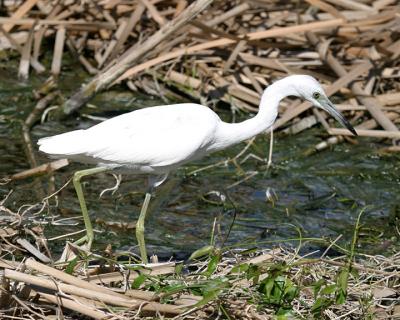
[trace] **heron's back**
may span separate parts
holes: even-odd
[[[77,161],[88,163],[112,166],[121,166],[128,167],[135,171],[142,171],[146,172],[166,170],[170,167],[174,167],[203,155],[212,141],[220,119],[213,111],[206,107],[195,104],[177,104],[172,105],[152,107],[135,111],[112,118],[85,130],[78,130],[38,140],[39,150],[48,154],[52,157],[59,158],[65,157]]]

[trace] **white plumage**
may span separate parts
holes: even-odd
[[[135,111],[115,117],[85,130],[74,131],[39,140],[39,150],[48,154],[52,157],[66,157],[77,161],[96,164],[112,168],[123,167],[135,173],[152,173],[157,174],[166,173],[184,163],[199,157],[213,144],[216,132],[221,121],[217,115],[210,109],[201,105],[187,103],[174,105],[151,107]]]
[[[152,107],[135,111],[112,118],[85,130],[78,130],[38,140],[39,150],[57,158],[64,158],[97,165],[100,168],[80,171],[75,174],[74,182],[80,202],[87,230],[86,238],[90,247],[93,237],[93,233],[83,196],[80,180],[83,176],[111,169],[123,169],[133,173],[148,173],[160,177],[152,181],[153,187],[163,182],[170,171],[192,160],[197,159],[209,153],[223,149],[250,138],[271,127],[276,119],[280,100],[290,95],[301,97],[328,112],[352,132],[356,134],[353,128],[342,115],[338,112],[325,94],[319,83],[313,77],[302,75],[294,75],[278,81],[266,89],[262,95],[258,114],[254,117],[241,123],[233,124],[223,122],[216,113],[207,107],[201,105],[189,103]],[[147,256],[144,244],[144,220],[150,196],[148,192],[138,222],[136,231],[143,262],[147,261]]]

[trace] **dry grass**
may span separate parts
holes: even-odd
[[[196,260],[181,262],[172,261],[163,263],[140,264],[135,254],[113,252],[110,247],[100,254],[91,252],[67,242],[63,254],[59,256],[49,251],[43,228],[28,226],[46,205],[27,207],[18,213],[10,211],[3,202],[0,209],[3,218],[0,233],[2,237],[0,267],[0,313],[2,319],[47,319],[51,318],[80,319],[84,316],[96,319],[134,319],[171,317],[177,319],[274,319],[278,316],[282,319],[296,318],[301,319],[319,318],[326,319],[395,319],[400,317],[400,253],[389,257],[358,254],[354,251],[357,235],[355,230],[354,240],[349,249],[342,248],[333,242],[330,244],[344,256],[329,257],[325,253],[316,258],[299,254],[299,248],[295,250],[288,247],[277,247],[273,249],[220,249],[210,246],[194,253]]]
[[[399,70],[399,9],[395,1],[311,0],[304,2],[216,1],[172,37],[155,39],[160,42],[136,57],[131,56],[138,48],[153,43],[158,30],[175,21],[189,4],[186,0],[136,1],[5,1],[2,9],[5,16],[0,18],[0,51],[15,50],[20,57],[19,76],[26,80],[32,71],[43,74],[48,67],[50,79],[36,92],[38,103],[23,123],[22,130],[31,169],[10,178],[19,179],[56,170],[68,164],[63,161],[40,166],[36,161],[29,132],[43,114],[54,112],[55,99],[63,95],[58,89],[58,76],[62,72],[63,56],[67,50],[79,61],[89,74],[104,79],[108,69],[118,69],[121,74],[106,85],[124,83],[132,90],[172,99],[194,98],[210,106],[221,100],[231,105],[233,111],[256,112],[263,89],[274,80],[289,74],[300,73],[313,75],[324,83],[328,94],[340,100],[339,109],[344,111],[361,136],[396,139],[400,137],[398,129],[400,99]],[[388,257],[357,254],[353,243],[349,251],[340,249],[344,256],[307,259],[291,248],[243,250],[219,250],[212,246],[200,260],[185,262],[172,262],[142,266],[134,254],[118,254],[109,249],[99,255],[67,243],[63,255],[59,257],[49,249],[44,228],[34,222],[47,210],[46,199],[39,204],[23,206],[17,213],[9,209],[5,198],[0,204],[0,250],[0,314],[2,319],[72,319],[93,318],[122,319],[174,317],[178,319],[288,319],[292,318],[355,319],[400,319],[399,292],[400,254]],[[345,131],[333,127],[319,111],[309,113],[311,104],[285,100],[275,127],[294,134],[318,123],[322,124],[331,138],[315,146],[311,152],[323,149],[344,140]],[[48,46],[53,47],[50,69],[44,62]],[[393,145],[388,151],[398,151],[399,147]],[[120,65],[127,56],[130,63]]]

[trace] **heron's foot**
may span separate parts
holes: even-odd
[[[85,243],[86,243],[85,248],[86,249],[90,251],[93,241],[93,237],[89,237],[89,235],[87,234],[74,242],[75,245],[80,246]]]

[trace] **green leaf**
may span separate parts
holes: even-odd
[[[328,295],[334,293],[337,289],[337,285],[335,284],[331,284],[333,285],[328,285],[323,288],[320,293],[322,295]]]
[[[226,310],[221,303],[220,305],[219,303],[219,308],[225,316],[227,320],[231,320],[231,318]]]
[[[216,255],[212,256],[208,264],[207,269],[204,273],[204,275],[208,277],[212,275],[215,271],[217,268],[218,264],[220,261],[221,256],[219,255]]]
[[[276,320],[283,320],[294,319],[295,317],[295,316],[292,309],[286,308],[279,308],[277,312],[276,313]]]
[[[203,295],[203,299],[199,301],[199,302],[194,305],[194,307],[200,307],[204,305],[218,297],[218,296],[221,291],[222,290],[214,290],[216,291],[211,291],[206,293]]]
[[[72,274],[76,265],[77,265],[78,261],[78,257],[76,257],[70,261],[65,270],[66,273],[68,274]]]
[[[142,274],[141,274],[136,278],[135,278],[133,282],[131,287],[133,288],[131,289],[137,289],[145,282],[146,278],[146,276]]]
[[[311,311],[314,316],[317,317],[321,316],[322,312],[331,305],[333,304],[333,300],[332,299],[328,299],[324,297],[319,297],[312,306]]]
[[[253,284],[255,285],[259,282],[259,278],[261,273],[260,268],[256,265],[250,265],[247,271],[247,277],[246,275],[247,280],[253,279]]]
[[[260,292],[266,296],[266,298],[270,298],[272,289],[273,289],[274,283],[274,279],[269,277],[265,279],[260,283],[259,289],[259,293]]]
[[[187,289],[187,285],[183,284],[172,284],[174,285],[170,285],[162,289],[163,294],[164,292],[163,297],[170,295],[175,294],[179,292]]]
[[[271,276],[265,279],[261,282],[258,290],[264,295],[264,300],[266,303],[274,305],[280,308],[286,309],[290,308],[290,305],[295,298],[298,297],[300,290],[298,286],[295,283],[285,276],[279,275],[275,277]]]
[[[250,248],[246,250],[240,252],[241,255],[247,255],[252,253],[256,253],[258,252],[258,248],[256,247],[252,248]]]
[[[347,295],[348,279],[349,274],[348,269],[344,268],[340,270],[340,271],[337,278],[337,284],[336,299],[336,303],[339,304],[343,304],[346,300]]]
[[[338,275],[337,279],[337,283],[338,287],[345,291],[347,290],[348,283],[348,279],[349,273],[347,269],[346,268],[342,268],[344,269],[341,269]]]
[[[241,264],[237,265],[232,268],[230,273],[232,274],[239,273],[247,272],[249,268],[249,265],[247,264]]]
[[[345,303],[347,295],[347,292],[343,291],[342,289],[338,289],[338,291],[336,293],[336,302],[337,304],[341,304]]]
[[[205,246],[193,252],[189,258],[189,260],[192,260],[197,259],[204,256],[209,254],[213,251],[215,247],[211,245],[207,245],[209,246]]]
[[[176,263],[175,269],[175,273],[176,275],[180,275],[182,273],[183,267],[183,263],[178,263],[177,265]]]
[[[321,279],[319,280],[313,284],[314,299],[315,298],[316,298],[322,287],[322,286],[326,284],[326,281],[323,279]]]
[[[286,303],[290,303],[297,297],[299,293],[299,288],[290,280],[288,278],[285,284],[284,298]]]

